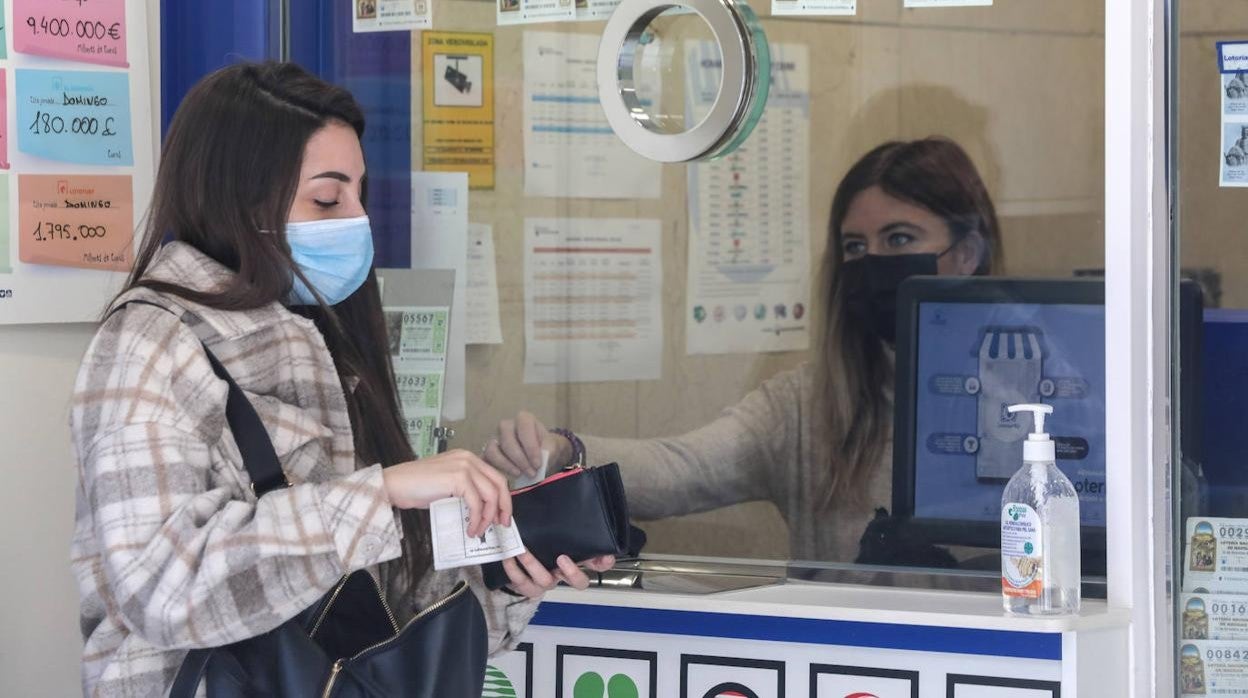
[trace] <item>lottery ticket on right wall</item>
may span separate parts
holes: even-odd
[[[1221,97],[1220,122],[1221,146],[1219,152],[1219,181],[1221,187],[1248,187],[1248,42],[1218,42],[1217,47]]]

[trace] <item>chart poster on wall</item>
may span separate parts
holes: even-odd
[[[131,133],[129,75],[125,72],[99,71],[70,71],[17,69],[16,79],[17,121],[19,125],[19,150],[30,155],[58,161],[80,164],[126,166],[134,164]]]
[[[556,650],[556,698],[657,698],[657,652],[570,646],[559,646]]]
[[[131,176],[126,175],[19,175],[18,247],[20,260],[24,263],[98,270],[127,271],[133,260],[133,193]]]
[[[861,698],[919,698],[919,671],[840,665],[812,664],[810,670],[810,698],[843,698],[850,696]]]
[[[128,67],[126,11],[125,0],[74,0],[54,2],[47,0],[13,0],[13,32],[15,52],[27,54],[116,67]]]
[[[421,35],[422,103],[423,152],[420,158],[425,171],[468,172],[470,189],[493,189],[495,184],[495,146],[494,137],[495,103],[493,50],[494,38],[492,34],[476,33],[426,32]]]
[[[354,33],[397,31],[407,31],[427,29],[432,26],[432,0],[352,0],[352,28]]]
[[[847,16],[857,15],[857,0],[772,0],[772,15]]]
[[[771,46],[773,83],[765,114],[749,140],[735,152],[719,160],[688,166],[689,195],[688,200],[689,229],[686,304],[686,348],[689,355],[805,350],[810,344],[810,244],[809,239],[810,67],[808,46],[773,42]],[[712,41],[685,41],[687,94],[692,103],[686,113],[700,119],[718,99],[721,77],[718,48]]]
[[[502,26],[575,20],[577,10],[576,3],[587,0],[495,0],[497,12],[497,25]]]
[[[532,219],[525,219],[524,281],[525,323],[525,383],[547,383],[655,380],[661,378],[663,339],[662,302],[662,221],[655,219]]]
[[[492,657],[487,665],[485,682],[482,698],[534,698],[533,689],[533,645],[529,643],[521,643],[512,651]]]
[[[950,674],[946,678],[947,698],[1060,698],[1060,686],[1058,682],[1022,679]]]
[[[663,171],[660,164],[636,154],[614,133],[602,109],[597,88],[597,64],[599,37],[593,34],[538,31],[526,31],[523,38],[524,112],[524,187],[526,196],[613,199],[659,198]],[[647,102],[646,94],[661,93],[661,72],[657,64],[644,58],[636,73],[644,75],[645,94],[639,96],[643,104]],[[646,55],[653,58],[660,53],[647,49]]]
[[[729,657],[681,654],[680,698],[785,698],[784,674],[785,662]]]

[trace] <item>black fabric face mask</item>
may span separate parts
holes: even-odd
[[[843,263],[841,271],[847,312],[866,329],[891,345],[896,343],[897,293],[901,282],[912,276],[937,275],[939,254],[904,254],[900,255],[869,255]]]

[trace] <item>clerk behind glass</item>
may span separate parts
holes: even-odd
[[[900,281],[915,275],[984,275],[997,272],[1001,264],[1000,233],[994,207],[979,173],[960,145],[940,137],[882,144],[864,156],[847,172],[834,197],[822,270],[823,314],[815,360],[774,376],[707,425],[680,436],[639,440],[582,436],[583,445],[592,463],[619,462],[634,516],[645,520],[688,514],[754,500],[773,501],[788,522],[793,558],[851,562],[857,555],[859,540],[876,507],[889,506],[891,495],[891,452],[896,293]],[[562,464],[574,458],[573,439],[549,431],[535,416],[522,411],[514,420],[504,420],[485,450],[485,461],[513,475],[536,473],[543,448],[553,453],[551,464]]]

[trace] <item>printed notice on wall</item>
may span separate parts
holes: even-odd
[[[1219,175],[1220,187],[1248,187],[1248,42],[1218,42],[1217,47],[1220,72],[1220,88],[1221,102],[1219,131],[1221,140]]]
[[[929,8],[948,7],[971,6],[992,6],[994,0],[905,0],[903,6],[907,8]]]
[[[851,16],[857,13],[857,0],[772,0],[772,15],[816,15]]]
[[[576,21],[586,21],[605,20],[609,18],[619,4],[620,0],[575,0],[576,13],[575,14]],[[672,13],[669,11],[667,17]]]
[[[404,31],[426,29],[431,27],[432,8],[432,0],[353,0],[353,31],[357,33],[369,32]]]
[[[129,76],[126,72],[80,71],[61,71],[18,69],[16,75],[17,119],[20,151],[30,155],[76,164],[121,166],[133,164],[129,86]]]
[[[127,175],[76,175],[19,175],[18,247],[20,260],[24,263],[102,270],[124,271],[129,269],[133,258],[133,207],[132,178]]]
[[[612,219],[525,219],[525,383],[585,382],[659,379],[661,372],[663,327],[661,301],[661,221],[655,220]]]
[[[413,172],[411,182],[412,222],[411,255],[413,268],[454,270],[454,293],[451,301],[452,319],[448,340],[443,417],[452,420],[463,419],[465,414],[465,385],[466,365],[465,348],[466,318],[468,184],[465,172]]]
[[[577,5],[588,0],[494,0],[497,5],[497,25],[502,26],[576,20]]]
[[[46,0],[13,0],[13,32],[14,52],[117,67],[128,67],[125,0],[73,0],[53,2]]]
[[[616,136],[606,119],[598,98],[596,71],[599,37],[595,35],[546,32],[524,32],[524,123],[525,191],[526,196],[618,199],[659,198],[662,173],[660,164],[637,155]],[[659,90],[657,74],[646,78],[647,85]]]
[[[772,44],[772,86],[765,114],[749,140],[734,153],[718,161],[688,166],[689,243],[686,304],[687,352],[693,354],[805,350],[809,345],[810,326],[809,269],[809,50],[801,44]],[[699,118],[709,110],[718,93],[721,71],[713,41],[685,42],[691,118]]]
[[[423,170],[431,171],[468,172],[470,189],[493,189],[495,177],[493,39],[491,34],[439,32],[424,32],[421,39],[423,87]]]
[[[501,330],[495,252],[492,225],[471,223],[468,228],[467,291],[467,315],[466,344],[499,344],[503,342]]]

